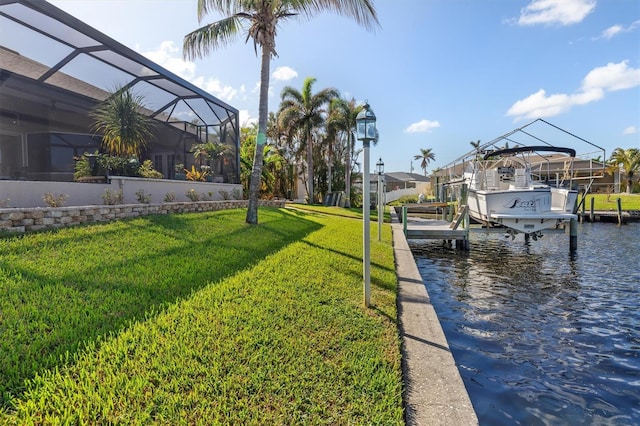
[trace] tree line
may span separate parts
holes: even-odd
[[[309,76],[304,82],[301,90],[288,86],[282,90],[279,108],[268,115],[266,133],[267,140],[262,149],[260,198],[270,198],[277,197],[290,199],[295,198],[298,181],[304,185],[307,203],[320,202],[328,192],[345,191],[347,204],[359,205],[359,195],[353,190],[354,176],[360,172],[360,164],[356,161],[361,150],[357,148],[355,134],[356,117],[363,106],[356,103],[355,99],[344,99],[336,88],[325,88],[314,93],[313,86],[317,79]],[[246,195],[250,193],[250,180],[254,162],[259,129],[258,123],[242,128],[240,141],[241,179]]]

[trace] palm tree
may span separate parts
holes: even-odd
[[[346,134],[350,129],[346,120],[347,118],[345,111],[346,102],[341,98],[334,98],[329,105],[327,120],[328,170],[328,192],[332,192],[332,182],[333,178],[332,167],[334,160],[334,152],[339,144],[339,141],[342,135]]]
[[[481,159],[480,149],[481,141],[479,140],[475,141],[471,141],[469,142],[472,147],[473,147],[475,152],[476,152],[476,160]]]
[[[116,89],[111,96],[99,104],[89,113],[94,120],[93,131],[103,135],[102,145],[104,150],[113,156],[125,158],[135,157],[138,161],[153,133],[153,120],[142,112],[144,108],[144,98],[140,95],[133,94],[130,89]]]
[[[356,117],[363,107],[362,105],[356,105],[356,101],[352,98],[349,102],[341,98],[336,98],[335,103],[333,112],[329,118],[329,124],[344,132],[347,136],[347,142],[345,164],[345,206],[350,208],[350,199],[352,162],[352,158],[358,158],[355,154],[355,137]]]
[[[610,158],[609,163],[620,168],[626,177],[627,183],[626,191],[628,194],[632,193],[634,177],[636,173],[640,172],[640,149],[634,148],[622,149],[624,148],[616,148],[613,152]]]
[[[326,112],[324,106],[330,103],[332,99],[339,97],[338,91],[333,88],[324,89],[315,94],[312,93],[312,87],[316,80],[314,77],[309,77],[304,80],[302,91],[301,92],[294,88],[289,86],[285,87],[281,93],[281,100],[279,118],[283,127],[293,127],[297,128],[303,132],[303,143],[307,153],[307,176],[309,204],[313,204],[314,198],[313,171],[313,148],[312,137],[313,131],[324,123],[324,117]]]
[[[427,148],[429,149],[420,149],[421,153],[422,154],[416,155],[414,156],[414,160],[421,160],[421,162],[420,167],[423,169],[425,177],[427,174],[426,170],[428,165],[431,161],[435,160],[435,153],[433,153],[431,148]]]
[[[207,13],[215,11],[225,16],[220,20],[204,26],[186,35],[183,44],[183,56],[188,59],[202,58],[211,50],[226,45],[242,32],[246,35],[246,40],[252,39],[256,53],[260,46],[261,56],[260,89],[258,119],[258,135],[250,184],[249,205],[245,222],[252,224],[258,224],[257,212],[263,151],[263,146],[266,142],[270,64],[271,58],[277,55],[275,48],[277,27],[281,22],[293,17],[311,18],[318,13],[329,11],[350,17],[369,30],[379,24],[376,12],[371,0],[202,0],[198,0],[197,14],[200,22]]]

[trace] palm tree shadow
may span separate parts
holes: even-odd
[[[257,226],[242,226],[227,234],[194,235],[189,219],[196,215],[152,216],[124,221],[118,227],[122,233],[141,229],[150,235],[165,235],[178,243],[159,251],[132,250],[135,255],[114,260],[105,255],[98,263],[88,261],[78,267],[82,270],[62,272],[54,277],[37,272],[26,263],[19,265],[0,260],[0,269],[4,283],[0,283],[4,300],[0,302],[0,328],[4,340],[0,348],[0,407],[7,405],[12,397],[21,393],[25,388],[25,381],[46,369],[55,368],[73,360],[74,355],[90,344],[122,330],[134,321],[145,320],[208,285],[212,285],[255,265],[267,256],[303,238],[321,227],[318,223],[283,212],[273,210],[268,221]],[[99,232],[107,226],[101,224],[94,227],[93,239],[99,238],[105,246],[118,237],[118,232]],[[160,276],[153,268],[159,264],[172,265],[162,271],[171,271],[171,276]],[[43,242],[39,248],[40,257],[46,256],[46,250],[56,250],[62,245],[54,244],[48,249]],[[199,213],[218,216],[232,221],[233,212]],[[74,229],[59,233],[61,239],[69,243],[68,233],[74,235]],[[16,244],[18,252],[23,248],[24,237]],[[270,243],[255,244],[256,239]]]

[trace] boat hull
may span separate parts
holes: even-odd
[[[528,233],[536,233],[542,230],[556,227],[560,223],[568,221],[577,217],[572,211],[577,193],[574,191],[553,189],[549,187],[534,187],[515,190],[481,190],[469,189],[468,198],[469,214],[475,220],[485,224],[504,226],[519,232]]]

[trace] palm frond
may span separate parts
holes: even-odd
[[[239,34],[242,27],[241,18],[235,15],[207,25],[193,31],[185,36],[183,42],[183,57],[188,60],[201,59],[211,51],[227,45],[233,41]]]

